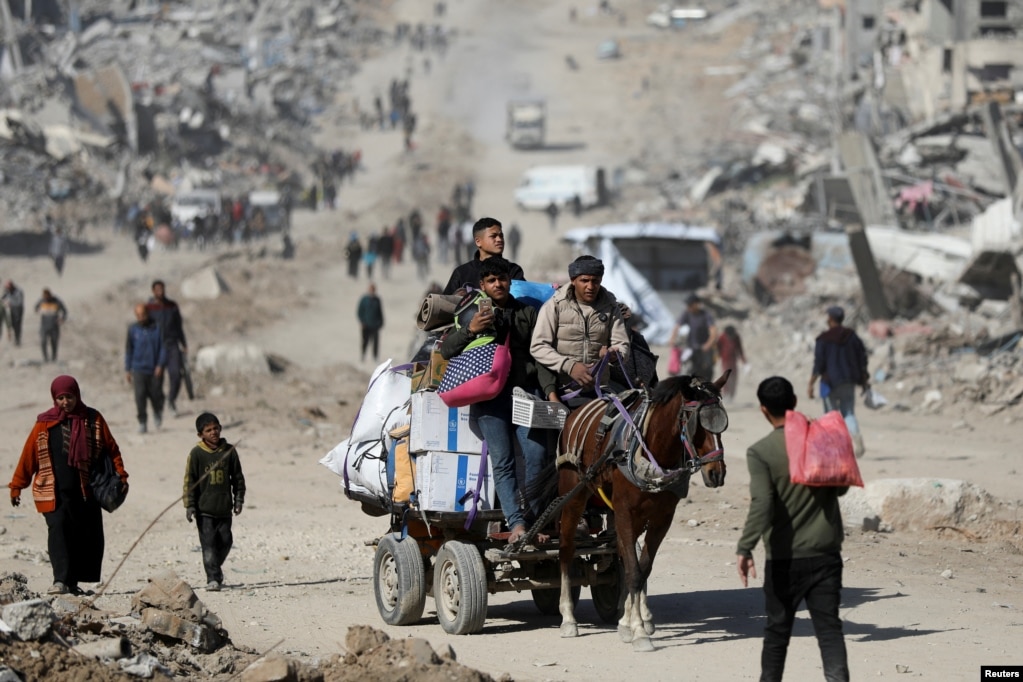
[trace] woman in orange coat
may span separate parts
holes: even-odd
[[[126,493],[128,475],[125,471],[119,449],[102,415],[82,402],[78,384],[72,376],[61,375],[51,383],[52,408],[39,415],[25,445],[10,484],[12,506],[19,507],[21,490],[31,485],[36,509],[44,515],[48,528],[48,547],[54,579],[49,594],[83,594],[78,582],[99,582],[104,549],[103,523],[99,504],[94,499],[88,484],[90,469],[100,457],[109,457]]]

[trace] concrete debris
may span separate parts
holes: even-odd
[[[200,372],[205,372],[214,377],[241,376],[256,378],[271,375],[271,365],[266,352],[257,346],[250,344],[217,344],[200,348],[196,354],[195,369]]]
[[[132,611],[140,615],[143,626],[158,635],[182,641],[203,652],[210,652],[216,649],[223,643],[226,636],[221,627],[221,620],[208,610],[189,585],[172,571],[167,571],[151,578],[149,584],[133,596]]]
[[[2,611],[2,619],[18,638],[23,641],[41,640],[48,636],[52,630],[56,615],[47,601],[40,599],[24,601],[5,605]]]
[[[212,300],[230,292],[230,288],[223,280],[215,268],[207,267],[184,279],[181,283],[182,296],[189,299],[202,300]]]
[[[7,28],[19,36],[18,49],[0,51],[0,204],[6,229],[34,228],[39,216],[69,202],[92,201],[101,206],[102,222],[124,228],[128,214],[147,208],[158,214],[166,210],[166,183],[154,191],[149,182],[159,175],[177,188],[195,168],[215,169],[220,176],[214,186],[227,196],[243,196],[256,189],[274,189],[297,197],[312,185],[313,201],[322,201],[323,190],[338,180],[331,170],[314,169],[314,162],[326,153],[313,144],[310,120],[344,91],[346,79],[368,55],[392,44],[391,32],[375,23],[379,13],[362,3],[297,1],[269,10],[231,2],[213,10],[143,4],[80,2],[72,12],[55,12],[52,23],[24,22],[16,12]],[[439,24],[411,31],[407,39],[420,51],[444,50],[451,34]],[[363,125],[367,107],[353,101],[340,124]],[[56,177],[64,180],[65,189],[40,202],[37,190]]]
[[[98,659],[115,660],[126,658],[131,655],[131,646],[129,641],[124,637],[106,638],[88,642],[84,642],[74,646],[73,649],[82,655]]]
[[[0,604],[8,604],[29,600],[38,596],[29,589],[27,577],[20,573],[14,572],[4,572],[0,574]]]
[[[299,678],[297,673],[298,665],[296,661],[279,656],[268,656],[257,660],[244,670],[241,675],[242,682],[298,682]]]
[[[146,679],[152,679],[157,672],[170,677],[174,671],[161,663],[159,659],[151,654],[143,652],[133,657],[122,659],[118,661],[118,668],[127,674]]]
[[[898,531],[925,531],[943,527],[959,527],[994,515],[999,504],[987,492],[968,482],[948,479],[881,479],[868,482],[864,488],[852,488],[840,501],[843,519],[853,527],[873,525],[879,529],[883,526]]]

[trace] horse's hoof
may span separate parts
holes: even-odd
[[[650,652],[654,651],[654,647],[650,638],[647,637],[634,638],[632,642],[633,652]]]
[[[570,638],[578,636],[578,627],[576,623],[562,623],[560,630],[560,636],[563,638]]]
[[[644,621],[643,626],[644,630],[647,635],[653,635],[655,631],[655,624],[651,621]]]
[[[633,641],[633,633],[631,627],[619,625],[618,628],[618,633],[620,637],[623,642],[628,643]]]

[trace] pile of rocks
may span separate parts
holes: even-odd
[[[386,633],[364,625],[350,628],[345,641],[345,652],[320,660],[304,661],[272,653],[263,655],[233,645],[217,616],[209,611],[189,585],[170,570],[152,577],[147,585],[133,597],[131,614],[121,615],[94,609],[93,598],[62,595],[44,599],[28,590],[26,577],[16,573],[0,574],[0,642],[5,648],[4,661],[0,668],[0,680],[45,679],[58,682],[86,679],[102,682],[125,679],[125,675],[147,679],[218,679],[225,675],[237,676],[244,682],[362,682],[366,680],[397,682],[490,682],[492,677],[458,664],[450,645],[436,652],[425,639],[411,638],[391,641]]]

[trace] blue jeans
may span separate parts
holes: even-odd
[[[849,671],[839,609],[843,566],[841,557],[838,553],[808,558],[781,560],[768,560],[765,565],[764,582],[767,622],[761,658],[761,682],[781,682],[796,609],[804,600],[812,621],[822,658],[824,675],[826,682],[849,682]]]
[[[509,528],[513,528],[519,524],[525,525],[527,512],[520,503],[520,489],[527,488],[541,476],[548,459],[546,434],[543,430],[514,425],[511,420],[512,403],[510,389],[492,400],[472,405],[472,412],[486,441],[494,475],[495,490]],[[525,468],[525,485],[520,486],[516,477],[516,463],[512,440],[513,434],[518,441],[524,458]],[[536,508],[537,504],[530,500],[528,514],[534,518],[543,510]]]
[[[855,398],[856,384],[846,383],[831,387],[829,395],[823,399],[824,412],[839,411],[845,420],[851,436],[857,436],[860,432],[855,413]]]

